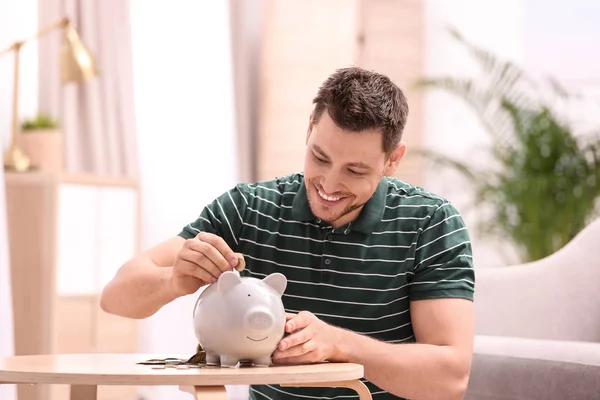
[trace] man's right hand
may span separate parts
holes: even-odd
[[[171,281],[176,294],[180,296],[195,293],[200,287],[216,281],[222,272],[233,270],[243,256],[234,252],[221,237],[210,233],[200,232],[195,238],[186,240],[177,255],[173,267],[173,271]]]

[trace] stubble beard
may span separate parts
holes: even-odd
[[[330,225],[332,225],[347,215],[360,208],[364,206],[367,203],[359,203],[355,204],[351,203],[336,215],[321,217],[321,210],[331,210],[331,208],[322,205],[318,203],[316,204],[313,203],[312,196],[320,196],[316,192],[317,190],[314,184],[310,183],[313,189],[315,189],[308,192],[313,194],[307,196],[310,207],[314,215],[321,219],[324,222]],[[352,199],[353,195],[349,197]]]

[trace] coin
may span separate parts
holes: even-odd
[[[239,273],[245,269],[245,261],[243,257],[238,257],[239,262],[235,268]]]

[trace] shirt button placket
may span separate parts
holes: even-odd
[[[323,248],[323,253],[326,254],[332,254],[332,244],[329,242],[332,240],[333,236],[333,231],[325,233],[325,242]],[[324,255],[323,260],[324,265],[328,268],[331,265],[332,259]],[[325,272],[323,275],[324,280],[328,282],[330,274],[326,272]]]

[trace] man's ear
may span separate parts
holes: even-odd
[[[387,159],[386,164],[384,171],[384,176],[389,176],[393,175],[398,166],[406,151],[406,144],[402,142],[397,145],[397,146]]]

